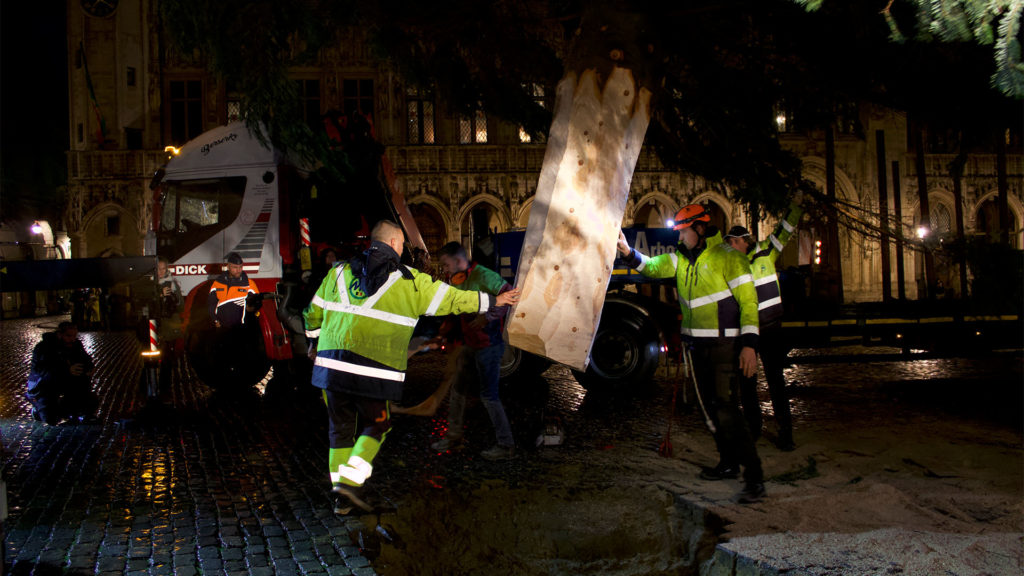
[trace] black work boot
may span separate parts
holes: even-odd
[[[700,473],[700,478],[714,481],[726,479],[735,479],[739,477],[739,467],[735,465],[727,465],[720,462],[719,464],[712,468],[704,468]]]
[[[743,489],[738,495],[737,501],[742,504],[750,504],[760,502],[766,494],[766,491],[763,483],[746,483]]]
[[[347,499],[350,504],[366,512],[372,512],[375,508],[365,500],[363,486],[355,486],[338,483],[334,483],[332,490],[334,493],[342,497],[342,500]],[[341,509],[346,505],[342,502]]]
[[[792,431],[790,430],[780,430],[776,443],[777,448],[782,451],[787,452],[795,450],[796,446],[793,440]]]
[[[347,515],[353,510],[353,506],[350,500],[345,496],[338,494],[333,494],[333,510],[335,514],[342,515]]]

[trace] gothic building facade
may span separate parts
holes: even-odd
[[[179,145],[211,128],[239,118],[240,96],[203,67],[197,54],[182,54],[171,48],[159,26],[158,0],[67,1],[69,102],[68,203],[64,219],[74,257],[140,254],[153,207],[148,181],[168,157],[164,147]],[[801,131],[784,112],[777,119],[783,144],[802,160],[806,177],[823,191],[829,190],[860,224],[837,227],[843,298],[850,302],[882,299],[882,240],[872,232],[883,212],[879,198],[886,198],[885,212],[900,219],[902,232],[914,241],[903,244],[888,242],[888,263],[893,272],[902,256],[906,297],[916,298],[925,285],[925,260],[920,246],[934,247],[957,236],[959,220],[964,236],[989,236],[1022,248],[1024,166],[1019,133],[1007,132],[1005,153],[971,153],[958,183],[949,174],[954,156],[934,146],[934,138],[919,140],[905,112],[864,105],[853,112],[853,120],[828,139],[823,131]],[[391,63],[377,59],[355,32],[320,52],[317,64],[292,71],[310,120],[329,110],[359,110],[370,113],[396,173],[397,185],[409,204],[430,249],[455,239],[469,246],[485,233],[526,227],[544,154],[544,144],[532,141],[517,125],[482,114],[466,117],[447,108],[445,103],[405,85]],[[708,203],[719,226],[741,224],[766,233],[775,223],[731,202],[720,184],[667,169],[647,149],[639,156],[623,225],[662,226],[683,204]],[[826,237],[821,223],[810,219],[800,240],[786,250],[783,265],[813,265],[815,242]],[[956,262],[944,262],[939,251],[934,276],[956,293]],[[550,106],[550,90],[536,85],[535,97]],[[921,228],[922,198],[927,200],[929,227]],[[1001,209],[1008,219],[1000,226]],[[928,194],[918,193],[923,182]]]

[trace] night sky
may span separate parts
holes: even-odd
[[[5,221],[41,218],[57,220],[58,188],[66,183],[66,165],[64,153],[68,146],[68,131],[66,10],[64,1],[48,0],[38,3],[0,2],[0,165],[2,180],[0,187],[0,217]]]

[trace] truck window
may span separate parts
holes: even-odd
[[[165,191],[160,217],[160,227],[157,232],[158,252],[173,262],[197,247],[231,224],[239,215],[246,184],[246,177],[231,177],[229,178],[165,182]]]

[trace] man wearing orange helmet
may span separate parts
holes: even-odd
[[[675,217],[674,229],[679,231],[679,243],[674,252],[648,257],[629,247],[624,235],[620,230],[617,249],[627,263],[645,276],[653,278],[675,278],[681,309],[681,333],[688,350],[698,388],[698,398],[707,403],[706,414],[720,457],[718,465],[701,471],[701,477],[708,480],[737,478],[742,465],[744,486],[738,497],[740,503],[755,503],[764,496],[763,473],[755,445],[739,406],[738,386],[740,378],[755,375],[757,367],[756,349],[758,344],[758,302],[749,263],[746,256],[722,242],[721,234],[710,222],[710,216],[702,205],[693,204],[681,208]]]

